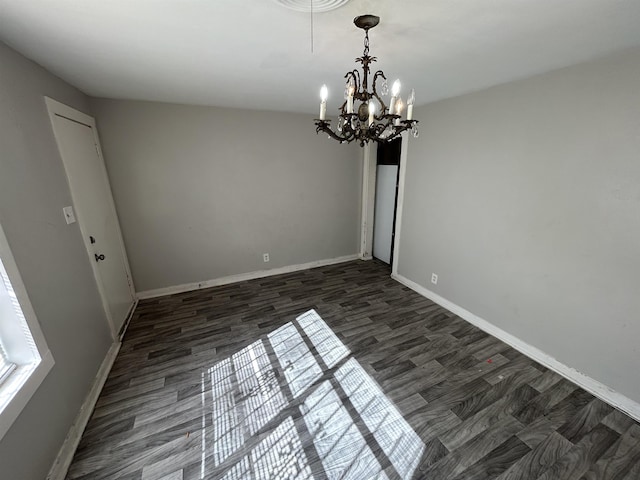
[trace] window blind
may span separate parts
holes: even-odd
[[[7,360],[6,354],[5,354],[4,350],[0,344],[0,385],[9,377],[11,373],[15,370],[16,366],[15,364]]]

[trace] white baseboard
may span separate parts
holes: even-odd
[[[139,302],[139,297],[138,299],[137,294],[131,307],[130,308],[126,318],[118,334],[116,341],[121,342],[124,336],[133,317],[135,311]]]
[[[532,359],[574,383],[603,401],[622,411],[636,420],[640,422],[640,404],[594,379],[577,370],[562,363],[553,357],[461,307],[420,285],[400,275],[392,275],[392,278],[438,304],[489,334],[497,338]]]
[[[239,282],[249,280],[283,274],[351,261],[359,259],[359,254],[354,254],[335,258],[315,261],[302,264],[292,265],[267,270],[263,270],[228,276],[215,279],[150,290],[138,292],[137,295],[139,299],[145,299],[186,292]]]
[[[114,342],[110,348],[99,369],[91,389],[67,435],[61,448],[45,480],[64,480],[72,461],[74,455],[86,426],[89,420],[102,389],[118,353],[121,345],[121,342]]]

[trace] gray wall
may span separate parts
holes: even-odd
[[[88,111],[88,99],[80,92],[0,43],[0,219],[43,332],[56,363],[52,370],[11,428],[0,442],[0,475],[3,479],[36,480],[45,477],[90,387],[101,362],[112,342],[95,282],[77,224],[66,226],[61,207],[71,204],[71,196],[53,135],[43,96],[47,95],[82,111]]]
[[[422,107],[415,112],[421,127],[421,138],[409,141],[405,203],[400,244],[399,273],[629,397],[640,402],[639,364],[640,304],[640,49]],[[430,283],[431,271],[439,274],[438,286]]]
[[[136,288],[141,291],[213,279],[230,275],[338,257],[358,253],[361,153],[355,145],[340,145],[322,135],[316,135],[311,115],[290,114],[145,102],[92,99],[92,108],[97,120],[104,154]],[[262,253],[270,253],[271,261],[263,264]]]

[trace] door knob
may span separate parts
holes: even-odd
[[[94,254],[96,262],[98,262],[105,259],[105,255],[103,254]]]

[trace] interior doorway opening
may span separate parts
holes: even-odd
[[[400,162],[402,147],[402,137],[391,141],[378,144],[376,159],[376,176],[373,233],[373,248],[372,253],[373,257],[387,264],[392,265],[394,255],[396,218],[398,201],[398,193]]]

